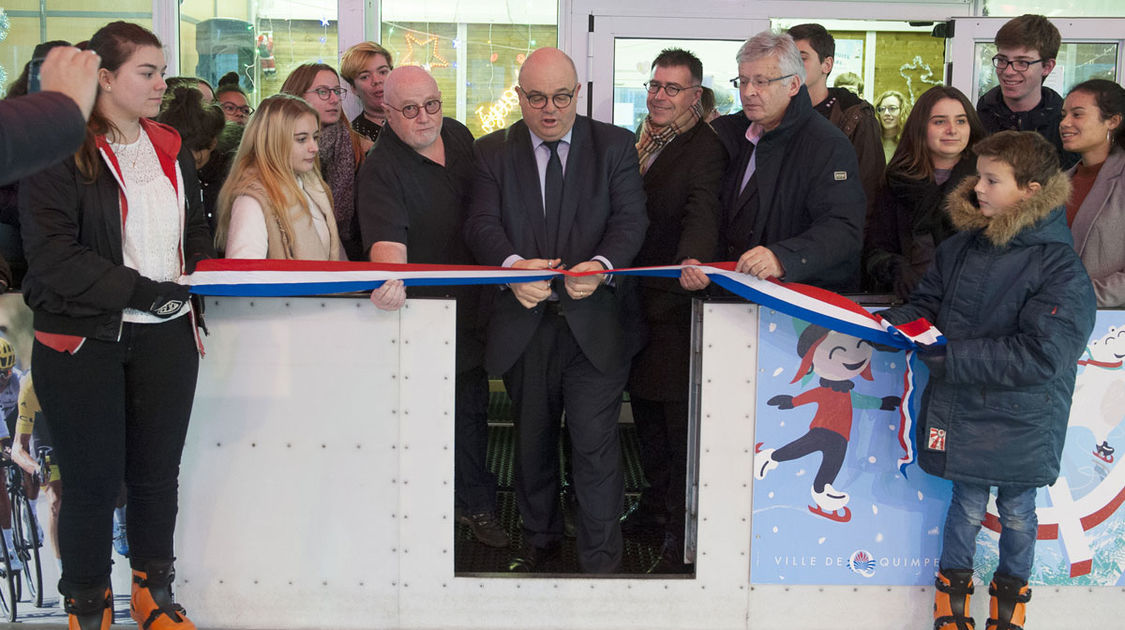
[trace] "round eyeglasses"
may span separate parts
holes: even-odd
[[[531,107],[537,109],[542,109],[546,107],[549,96],[536,92],[530,93],[524,92],[520,87],[520,91],[524,96]],[[565,108],[571,103],[574,97],[574,92],[569,93],[557,93],[549,97],[554,106],[560,109]]]
[[[409,104],[399,108],[395,107],[384,101],[384,104],[392,109],[401,113],[404,118],[409,119],[413,119],[417,117],[423,109],[428,114],[434,115],[440,111],[442,106],[442,101],[437,99],[432,99],[425,102],[420,106],[415,104]]]

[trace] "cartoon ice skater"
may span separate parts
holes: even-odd
[[[853,392],[856,375],[872,381],[870,362],[874,348],[870,342],[811,324],[798,336],[797,351],[802,363],[792,383],[805,382],[815,375],[820,378],[820,386],[795,396],[775,395],[766,404],[785,410],[811,403],[819,405],[807,433],[778,449],[756,449],[755,476],[761,480],[781,462],[797,459],[815,452],[822,452],[822,461],[814,480],[811,493],[816,506],[808,506],[812,513],[840,522],[850,521],[849,495],[832,486],[842,466],[848,446],[854,409],[896,410],[902,400],[896,396],[876,397]]]
[[[1125,371],[1122,367],[1125,356],[1125,328],[1110,327],[1107,334],[1087,345],[1087,357],[1077,362],[1085,368],[1078,375],[1074,392],[1069,425],[1086,427],[1093,433],[1095,446],[1092,453],[1097,459],[1109,464],[1114,462],[1115,448],[1108,443],[1108,436],[1125,418]]]

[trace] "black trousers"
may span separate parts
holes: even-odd
[[[642,491],[641,500],[643,507],[656,513],[665,513],[667,517],[666,536],[682,545],[684,535],[687,450],[688,401],[653,401],[630,394],[630,403],[639,443],[640,460],[648,487]]]
[[[123,480],[127,489],[127,521],[131,566],[142,569],[148,560],[173,559],[173,537],[176,517],[179,466],[196,386],[198,355],[189,316],[158,324],[124,324],[118,343],[88,339],[74,355],[58,352],[36,341],[32,361],[36,389],[52,438],[65,490],[59,517],[59,544],[63,566],[62,584],[69,590],[108,584],[111,571],[112,515]]]
[[[816,492],[823,492],[826,484],[834,482],[843,464],[848,445],[848,440],[838,433],[828,429],[818,427],[811,429],[804,435],[774,451],[772,458],[779,462],[797,459],[818,451],[822,453],[822,459],[821,464],[815,476],[813,487]]]
[[[619,519],[623,508],[624,492],[618,429],[622,392],[628,374],[625,360],[611,373],[602,373],[585,357],[564,318],[549,308],[523,354],[504,378],[518,416],[515,487],[523,526],[525,543],[544,548],[560,543],[564,532],[559,503],[560,482],[558,448],[561,416],[565,412],[567,429],[571,438],[574,486],[579,510],[577,529],[577,557],[583,572],[610,573],[621,570],[623,544]]]
[[[456,375],[455,412],[455,506],[468,514],[494,511],[496,506],[496,477],[489,469],[487,463],[487,446],[488,438],[487,411],[489,394],[487,375],[482,367],[476,367]]]

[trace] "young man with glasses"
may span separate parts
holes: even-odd
[[[867,198],[867,219],[871,217],[875,210],[886,164],[881,138],[881,128],[872,105],[844,87],[828,87],[827,80],[834,67],[835,39],[821,24],[807,23],[794,26],[788,30],[800,52],[806,74],[805,82],[814,110],[826,118],[846,135],[853,146],[859,163],[860,175]]]
[[[720,260],[738,260],[737,270],[763,279],[774,278],[813,285],[836,291],[856,291],[859,287],[859,271],[866,203],[855,150],[846,136],[824,117],[816,113],[803,82],[805,71],[797,46],[789,35],[764,30],[746,42],[738,52],[738,84],[743,111],[720,117],[711,124],[727,150],[729,162],[719,189],[723,214],[720,235]]]
[[[519,70],[518,91],[523,120],[476,141],[477,173],[465,236],[479,264],[527,269],[565,268],[590,275],[521,283],[486,290],[491,303],[484,363],[490,373],[503,375],[517,418],[515,489],[523,526],[524,549],[508,567],[514,572],[543,571],[559,556],[563,535],[558,448],[559,429],[563,410],[572,443],[574,488],[580,509],[577,527],[577,558],[584,573],[612,573],[621,570],[623,543],[619,519],[625,496],[617,425],[629,361],[617,289],[601,271],[630,266],[642,244],[648,222],[636,148],[631,132],[576,114],[579,83],[572,59],[556,48],[540,48],[530,54]]]
[[[1056,66],[1056,59],[1061,43],[1061,36],[1057,28],[1043,15],[1025,14],[1007,21],[995,35],[997,53],[992,59],[999,85],[980,97],[977,104],[977,110],[986,131],[990,134],[1005,130],[1037,131],[1055,146],[1064,170],[1078,163],[1078,155],[1063,150],[1059,128],[1062,117],[1063,99],[1058,93],[1042,84]]]
[[[387,118],[379,137],[360,170],[357,180],[358,215],[364,249],[373,263],[474,264],[462,234],[475,170],[471,133],[461,122],[442,116],[441,92],[432,76],[419,66],[403,66],[389,73],[383,86]],[[483,365],[483,334],[479,314],[479,286],[410,288],[409,297],[455,297],[457,322],[454,413],[455,505],[458,522],[469,527],[477,541],[492,547],[508,547],[510,538],[496,515],[496,477],[489,471],[486,460],[488,384]],[[397,310],[403,306],[407,293],[401,280],[390,280],[371,293],[371,301],[382,310]]]

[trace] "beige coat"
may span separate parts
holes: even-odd
[[[331,202],[319,178],[309,177],[303,180],[304,190],[312,201],[309,210],[322,216],[328,227],[329,233],[329,245],[326,249],[317,232],[311,216],[300,203],[293,204],[286,210],[292,227],[292,234],[283,231],[279,222],[271,217],[271,205],[264,189],[256,185],[250,185],[238,193],[251,196],[258,201],[266,218],[266,224],[268,240],[267,259],[313,260],[340,260],[342,250]]]
[[[1099,308],[1116,308],[1125,307],[1125,150],[1115,146],[1100,170],[1094,183],[1079,209],[1071,227],[1075,247],[1092,279]],[[1072,177],[1076,167],[1067,172]]]

